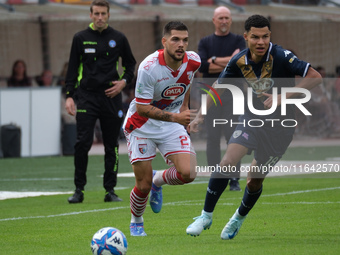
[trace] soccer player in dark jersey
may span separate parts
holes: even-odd
[[[238,53],[246,47],[243,36],[230,32],[232,23],[232,18],[230,10],[224,6],[219,6],[214,10],[213,21],[215,29],[214,33],[203,38],[199,41],[198,48],[198,53],[201,58],[202,63],[199,70],[202,74],[205,81],[210,85],[217,79],[232,57]],[[235,127],[218,125],[213,128],[206,128],[207,139],[206,150],[207,161],[209,166],[214,166],[218,165],[221,159],[221,149],[220,143],[222,133],[224,136],[227,143],[235,129]],[[214,119],[232,119],[237,121],[238,116],[233,116],[232,111],[233,99],[230,91],[226,90],[221,96],[221,106],[210,108],[204,123],[211,126]],[[240,169],[240,161],[236,167],[237,171],[229,180],[230,191],[242,191],[239,185]]]
[[[305,102],[310,95],[309,90],[321,83],[321,75],[307,63],[300,60],[291,52],[271,43],[270,39],[271,33],[269,20],[260,15],[253,15],[246,20],[244,37],[248,47],[233,57],[214,85],[219,95],[227,88],[233,91],[235,98],[236,91],[241,92],[238,87],[226,84],[240,85],[245,82],[248,86],[248,91],[251,95],[244,106],[244,115],[242,112],[235,130],[230,140],[225,154],[220,163],[220,168],[229,171],[246,155],[254,151],[254,158],[249,168],[246,186],[241,204],[224,228],[221,233],[221,238],[225,240],[232,239],[236,236],[244,220],[262,193],[262,184],[267,173],[279,160],[285,152],[292,140],[295,126],[294,113],[294,104],[287,104],[287,100],[294,102],[299,101],[295,97],[305,95]],[[210,182],[209,186],[214,185],[214,195],[208,189],[206,195],[206,201],[202,213],[186,230],[189,235],[198,236],[204,230],[211,227],[214,208],[227,183],[215,179],[215,184]],[[191,124],[191,131],[194,132],[198,130],[197,126],[203,122],[204,116],[201,109]],[[294,77],[297,75],[303,77],[296,85]],[[207,109],[213,102],[207,98]],[[300,109],[304,110],[302,105],[297,104]],[[238,92],[238,99],[243,99]]]

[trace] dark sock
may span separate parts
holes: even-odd
[[[204,207],[204,211],[209,212],[213,212],[216,205],[221,195],[224,191],[226,188],[228,184],[229,178],[226,178],[221,174],[217,172],[213,172],[211,175],[208,186],[205,201]]]
[[[245,190],[244,195],[240,206],[238,210],[238,211],[241,216],[246,216],[255,204],[260,196],[262,192],[262,185],[261,187],[258,191],[252,192],[250,192],[246,186]]]

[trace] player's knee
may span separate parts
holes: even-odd
[[[188,172],[181,174],[182,179],[186,182],[184,183],[189,183],[195,180],[196,174]]]
[[[136,185],[139,191],[140,191],[145,194],[148,194],[150,192],[152,183],[150,182],[151,183],[147,182],[140,182],[142,183],[137,183],[137,185]]]
[[[262,186],[262,179],[258,179],[252,178],[247,180],[247,187],[250,192],[254,192],[259,190]]]

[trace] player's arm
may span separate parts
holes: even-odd
[[[195,118],[190,124],[190,131],[197,132],[198,132],[198,125],[204,122],[204,117],[202,113],[202,107],[201,107],[198,112]],[[212,98],[209,95],[207,98],[206,109],[208,110],[213,104],[214,103]],[[217,83],[217,81],[216,80],[212,86],[219,95],[222,95],[225,89],[223,88],[215,88],[215,86]],[[216,93],[211,90],[208,92],[212,93]]]
[[[182,112],[178,113],[169,112],[164,110],[162,110],[152,105],[148,104],[138,104],[136,105],[138,114],[143,117],[150,118],[157,120],[165,121],[170,122],[176,122],[185,126],[189,124],[190,122],[191,110],[186,110]]]
[[[184,98],[183,103],[180,109],[180,112],[182,112],[186,110],[189,110],[189,102],[190,96],[191,86],[188,91],[186,93]]]
[[[314,68],[310,67],[309,66],[307,73],[303,79],[294,87],[297,88],[302,88],[310,90],[322,83],[322,77],[319,72],[317,72]],[[264,96],[269,97],[263,102],[264,104],[265,109],[270,109],[272,105],[273,100],[272,99],[272,95],[267,93],[263,93]],[[296,93],[291,92],[286,94],[286,98],[294,98],[302,95],[301,94],[301,93],[296,92]],[[279,94],[277,100],[277,104],[280,105],[281,103],[281,94]]]
[[[227,65],[233,56],[240,52],[240,49],[236,49],[232,54],[231,56],[220,57],[216,57],[213,64],[212,58],[209,58],[208,61],[210,63],[209,68],[209,73],[221,73]]]
[[[298,88],[302,88],[310,90],[319,85],[322,83],[322,77],[320,73],[310,66],[306,75],[295,87]],[[299,96],[299,93],[287,93],[286,98],[293,98]]]

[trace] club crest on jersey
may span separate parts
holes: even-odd
[[[147,144],[139,144],[138,147],[139,151],[141,154],[145,154],[147,151]]]
[[[187,71],[188,79],[189,80],[191,80],[193,77],[193,71],[189,71],[188,73]]]
[[[169,99],[175,99],[180,96],[183,95],[186,91],[186,85],[184,84],[174,84],[167,87],[163,90],[161,94],[162,98]]]
[[[116,45],[116,41],[114,40],[110,40],[109,42],[109,46],[112,48],[114,48]]]
[[[263,78],[259,79],[256,79],[252,80],[248,79],[248,81],[253,89],[253,91],[254,93],[259,95],[260,94],[266,92],[272,88],[274,84],[274,83],[273,79],[269,78]]]

